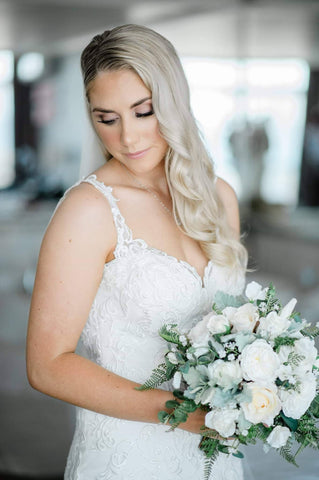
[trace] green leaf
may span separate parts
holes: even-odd
[[[235,307],[235,308],[239,307],[248,301],[242,296],[233,296],[226,293],[222,291],[217,291],[214,297],[214,305],[216,306],[217,310],[222,310],[227,307]]]
[[[298,420],[294,419],[290,417],[285,416],[283,412],[281,410],[280,415],[281,417],[287,426],[294,432],[297,430],[298,426]]]
[[[223,453],[226,454],[230,453],[229,452],[229,447],[227,445],[219,444],[218,446],[218,450]]]
[[[318,336],[319,334],[319,328],[315,327],[317,326],[312,325],[312,326],[307,327],[301,330],[302,335],[307,336],[311,338],[314,338]]]
[[[188,399],[184,401],[182,405],[183,406],[183,410],[188,413],[194,412],[198,407],[194,401],[190,399]]]
[[[166,408],[171,409],[173,409],[179,406],[181,404],[175,400],[167,400],[165,404]]]
[[[158,414],[158,419],[159,419],[161,423],[166,423],[170,415],[165,411],[159,411]]]
[[[238,458],[242,459],[244,458],[244,454],[242,452],[238,451],[237,452],[232,454],[233,456]]]
[[[285,336],[279,336],[274,339],[274,349],[277,353],[280,350],[281,346],[293,346],[297,339],[298,338],[294,338]]]
[[[181,400],[184,400],[184,392],[181,390],[174,390],[173,393],[174,397],[175,397]]]
[[[174,420],[170,423],[176,423],[174,422],[182,423],[186,422],[188,417],[187,413],[182,410],[177,409],[174,412],[173,416],[172,414],[172,420]]]
[[[138,387],[135,387],[135,390],[142,391],[156,388],[163,383],[171,378],[172,378],[173,375],[169,373],[169,372],[168,368],[166,364],[160,364],[157,368],[153,369],[152,373],[149,379],[142,385]]]
[[[190,362],[188,361],[183,365],[181,365],[179,369],[181,373],[186,374],[188,373],[190,366]]]
[[[165,340],[170,343],[173,343],[183,347],[183,346],[179,338],[180,334],[176,329],[177,324],[170,324],[168,325],[164,325],[159,331],[159,335]]]

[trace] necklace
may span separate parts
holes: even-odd
[[[150,188],[146,185],[140,182],[130,171],[126,166],[125,164],[120,161],[119,162],[126,171],[135,182],[138,185],[149,193],[159,202],[162,207],[169,215],[173,217],[173,213]],[[177,221],[177,225],[181,225],[181,223]]]

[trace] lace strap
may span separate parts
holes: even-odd
[[[82,182],[86,182],[92,185],[103,194],[108,201],[110,205],[113,217],[114,224],[116,228],[117,234],[117,244],[114,253],[115,257],[119,256],[120,252],[122,248],[132,241],[132,233],[130,229],[127,225],[124,218],[121,213],[118,207],[117,203],[120,199],[116,199],[113,195],[113,190],[111,186],[108,186],[98,180],[97,179],[95,174],[92,174],[79,181],[76,185]]]

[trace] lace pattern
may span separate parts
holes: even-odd
[[[244,277],[240,274],[208,262],[202,279],[193,266],[150,246],[143,240],[134,238],[118,207],[119,200],[113,197],[112,188],[98,181],[95,174],[81,180],[91,184],[105,196],[111,208],[117,233],[117,243],[113,260],[105,265],[102,279],[92,305],[88,319],[80,338],[87,357],[107,369],[126,378],[141,383],[148,378],[153,368],[161,362],[167,346],[158,336],[159,327],[167,322],[176,323],[181,331],[186,331],[210,311],[216,290],[224,290],[237,295],[244,288]],[[166,426],[113,418],[83,409],[77,408],[76,428],[65,471],[65,480],[123,480],[203,480],[204,457],[197,447],[201,437],[179,429],[168,434]],[[240,459],[222,454],[213,469],[212,478],[220,480],[243,480],[243,475]],[[167,384],[161,388],[171,389],[171,385]]]

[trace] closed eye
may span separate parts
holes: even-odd
[[[115,124],[113,123],[117,120],[116,119],[108,120],[101,120],[103,119],[96,121],[99,123],[110,125]]]
[[[136,112],[136,117],[140,118],[141,117],[146,117],[150,116],[154,114],[154,111],[152,110],[149,111],[144,113],[140,113]]]

